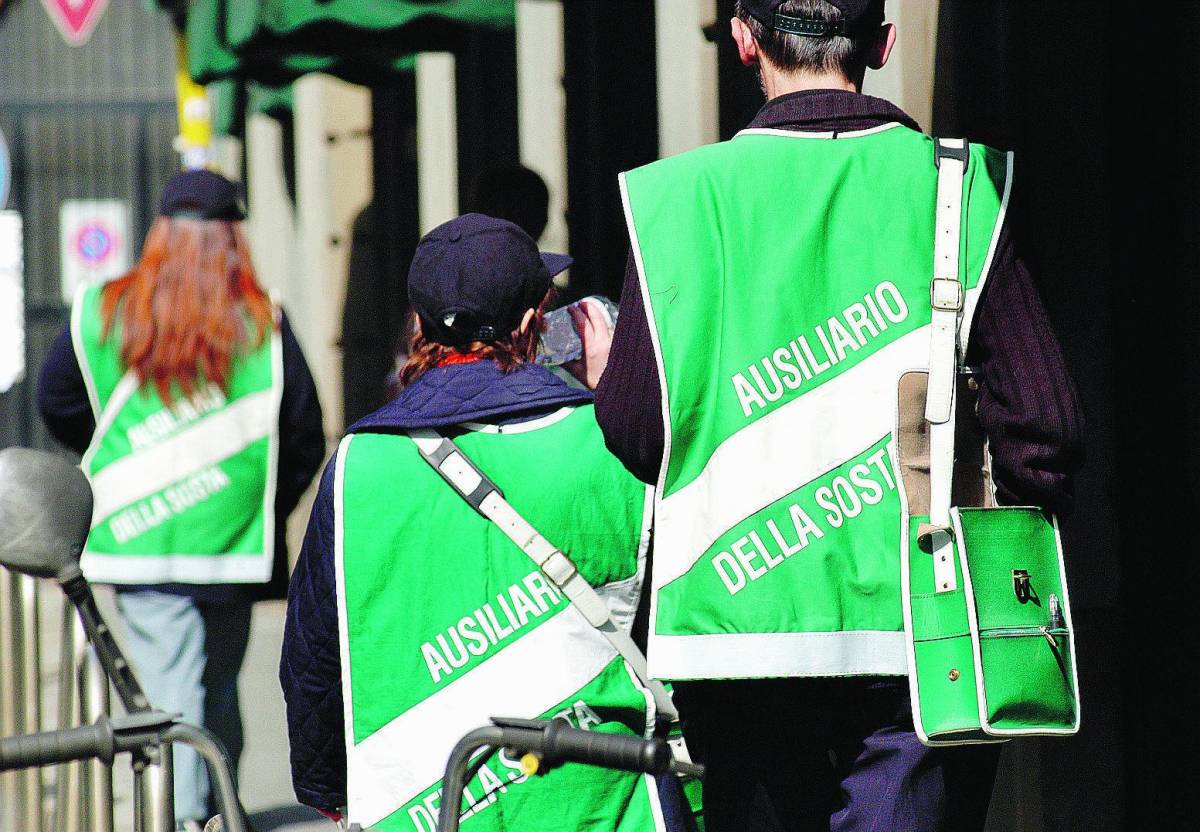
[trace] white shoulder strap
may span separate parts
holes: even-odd
[[[950,517],[955,431],[954,409],[956,381],[959,362],[958,331],[965,290],[960,277],[962,208],[968,147],[964,139],[938,139],[936,154],[938,176],[933,277],[929,288],[932,311],[926,415],[930,436],[930,539],[934,561],[935,592],[946,592],[958,588],[954,564]]]
[[[932,314],[929,385],[926,407],[926,419],[935,425],[951,419],[957,360],[957,331],[965,293],[960,276],[961,220],[965,172],[968,152],[964,139],[937,139],[938,178],[933,275],[930,288]]]
[[[590,624],[602,634],[631,668],[641,683],[653,696],[658,717],[675,722],[679,717],[669,694],[662,683],[649,678],[645,656],[626,631],[613,622],[606,603],[578,572],[572,561],[545,538],[507,501],[499,489],[453,442],[435,431],[426,429],[409,432],[424,460],[465,500],[482,515],[491,521],[528,556],[582,614]]]

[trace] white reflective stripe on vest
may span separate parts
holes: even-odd
[[[389,816],[409,799],[442,778],[445,758],[429,752],[434,749],[449,749],[467,732],[479,726],[478,707],[482,701],[498,715],[534,719],[588,683],[614,659],[617,653],[573,608],[567,607],[546,623],[466,675],[450,683],[445,689],[415,706],[356,745],[347,745],[348,797],[353,821],[367,826]],[[343,685],[344,695],[349,696],[349,684]]]
[[[277,418],[276,393],[272,389],[242,397],[157,445],[118,460],[97,472],[91,479],[96,500],[93,514],[93,528],[117,511],[138,500],[158,492],[189,475],[232,456],[255,442],[273,435]]]
[[[90,579],[103,583],[126,583],[147,584],[176,582],[202,584],[241,583],[267,583],[271,577],[273,562],[273,548],[268,548],[264,554],[244,555],[223,554],[205,555],[178,553],[148,557],[144,555],[116,555],[85,551],[81,557],[81,568]]]
[[[904,675],[907,668],[904,633],[900,631],[836,631],[800,633],[745,633],[678,636],[656,635],[651,656],[651,669],[654,675],[663,678],[685,678],[698,663],[722,667],[732,678],[760,677],[762,667],[766,662],[782,676],[817,676]]]
[[[133,371],[127,371],[111,394],[96,425],[94,432],[94,436],[103,436],[110,430],[127,401],[137,390],[139,386],[137,374]],[[93,443],[84,454],[81,463],[81,468],[85,471],[90,470],[92,457],[99,448],[97,444]]]
[[[855,367],[753,423],[727,439],[713,455],[702,473],[684,488],[661,500],[658,506],[654,580],[659,587],[688,572],[719,536],[737,523],[860,452],[871,442],[890,434],[892,428],[896,382],[903,370],[925,365],[930,335],[921,327],[885,347]],[[821,456],[800,454],[791,437],[822,436]],[[738,489],[721,488],[722,483],[738,482]],[[855,402],[853,409],[845,406],[848,400]]]

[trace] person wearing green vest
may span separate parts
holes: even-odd
[[[287,705],[294,786],[300,801],[368,829],[434,832],[441,811],[461,810],[463,830],[682,832],[681,791],[673,778],[659,784],[647,776],[570,764],[532,779],[504,752],[487,755],[462,796],[442,794],[442,770],[457,739],[495,716],[564,719],[585,730],[649,736],[658,722],[656,696],[604,635],[568,599],[557,581],[442,478],[422,454],[445,438],[499,486],[509,504],[574,563],[619,628],[628,632],[638,608],[649,546],[650,492],[607,453],[593,413],[592,394],[535,363],[553,275],[570,265],[570,257],[539,253],[532,239],[512,222],[470,213],[432,230],[419,244],[409,275],[409,297],[419,321],[396,400],[352,426],[323,477],[291,585],[280,675]],[[581,380],[598,379],[602,354],[575,367]],[[591,327],[590,311],[574,312],[577,327]]]
[[[930,830],[983,828],[998,754],[996,747],[935,749],[922,746],[913,729],[908,693],[899,565],[901,511],[891,447],[899,376],[907,370],[930,367],[931,330],[943,325],[931,307],[934,255],[939,163],[934,141],[894,105],[860,94],[866,69],[883,67],[895,45],[895,27],[885,24],[883,0],[742,0],[731,29],[743,63],[755,69],[768,101],[750,127],[725,141],[629,171],[619,179],[632,247],[633,276],[627,279],[609,363],[597,392],[597,414],[610,448],[639,476],[656,484],[652,614],[647,652],[651,676],[674,681],[691,753],[708,766],[704,813],[710,830]],[[1078,405],[1037,294],[1012,250],[1005,220],[1012,179],[1012,157],[980,144],[959,142],[950,152],[965,169],[959,295],[933,297],[957,314],[959,348],[982,368],[981,416],[997,459],[1000,497],[1009,502],[1068,508],[1071,474],[1079,465]]]
[[[61,442],[79,452],[95,496],[92,526],[80,563],[89,580],[116,585],[128,648],[152,703],[217,733],[236,765],[243,743],[236,683],[249,636],[251,603],[282,583],[287,564],[282,525],[322,463],[325,445],[314,383],[286,319],[257,282],[239,220],[243,219],[236,184],[210,171],[188,171],[169,181],[140,259],[129,273],[107,284],[81,286],[72,305],[71,320],[53,346],[40,374],[37,402],[49,429]],[[177,746],[174,757],[175,816],[181,829],[198,829],[210,815],[208,772],[192,750]]]

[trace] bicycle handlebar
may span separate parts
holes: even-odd
[[[140,751],[163,741],[162,736],[176,724],[176,716],[157,710],[149,710],[112,718],[102,716],[91,725],[4,738],[0,738],[0,772],[17,769],[40,767],[87,759],[99,759],[110,765],[116,754]]]
[[[190,746],[208,763],[217,804],[220,808],[224,832],[246,832],[248,826],[236,790],[226,755],[218,739],[208,730],[184,723],[175,722],[162,734],[162,740],[171,743],[183,743]]]
[[[0,739],[0,771],[48,766],[62,763],[95,758],[110,764],[116,752],[115,737],[110,724],[102,717],[96,724],[66,730],[45,732]]]
[[[110,764],[116,754],[128,752],[135,753],[167,743],[181,743],[192,746],[209,765],[217,801],[220,806],[226,832],[246,832],[246,825],[225,754],[215,736],[205,729],[175,721],[175,716],[159,711],[147,711],[110,719],[102,717],[92,725],[0,739],[0,772],[24,768],[40,767],[87,759],[99,759]]]
[[[562,760],[627,771],[662,775],[669,771],[673,759],[669,746],[661,739],[646,740],[635,736],[612,734],[576,729],[561,720],[553,720],[542,733],[541,753],[547,758],[554,761]]]
[[[674,773],[702,774],[701,767],[676,762],[666,741],[658,738],[648,740],[634,736],[585,731],[571,727],[563,720],[522,720],[497,718],[494,725],[479,728],[464,736],[455,746],[446,764],[437,832],[458,832],[460,816],[459,805],[471,756],[482,749],[503,748],[536,755],[540,768],[549,768],[564,762],[573,762],[613,769],[658,775]]]

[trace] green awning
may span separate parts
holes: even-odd
[[[276,119],[284,119],[290,116],[294,108],[294,97],[292,85],[277,87],[269,87],[256,83],[251,83],[248,90],[247,113],[261,113]]]
[[[199,83],[209,83],[220,78],[237,77],[278,87],[308,72],[327,72],[357,83],[380,83],[393,75],[410,71],[415,52],[456,50],[469,28],[512,29],[515,19],[514,0],[195,0],[188,7],[186,26],[190,72]]]

